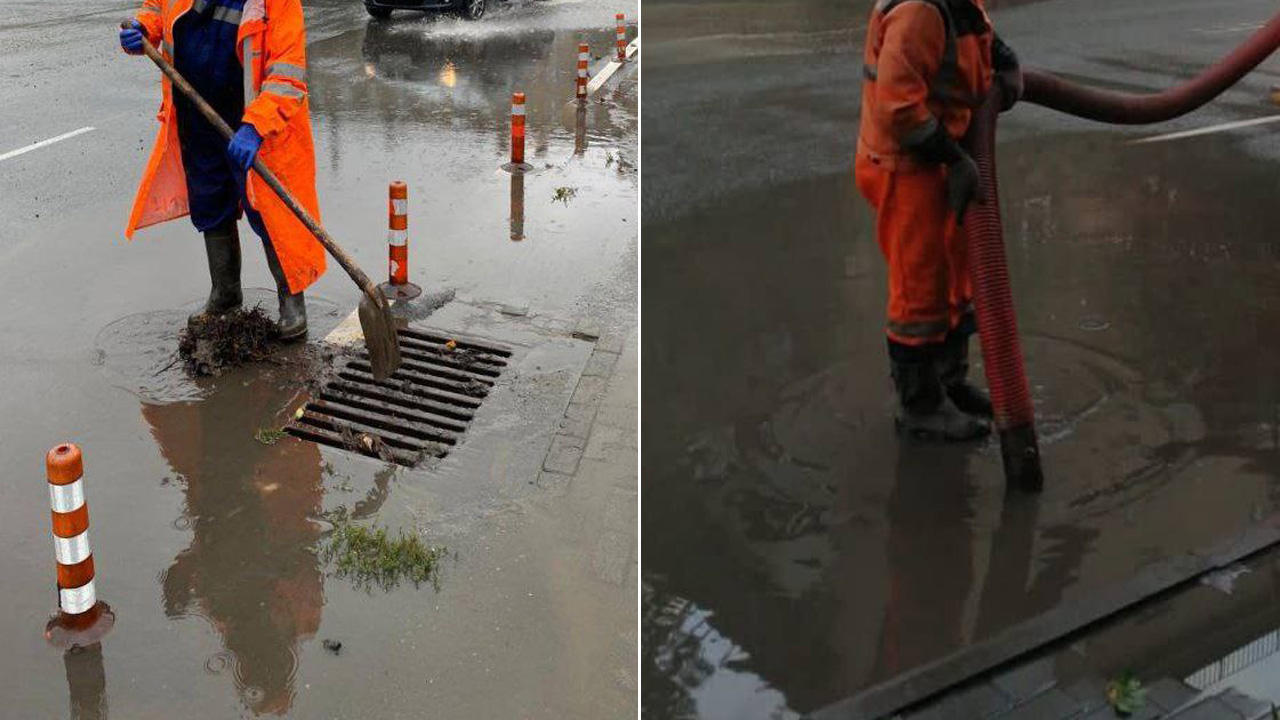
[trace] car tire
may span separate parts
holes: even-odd
[[[463,18],[474,21],[482,19],[487,9],[487,0],[460,0],[458,14]]]
[[[390,17],[392,13],[392,9],[366,5],[366,10],[370,16],[376,19],[382,20]]]

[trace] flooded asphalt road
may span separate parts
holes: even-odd
[[[642,703],[651,718],[768,718],[797,716],[934,659],[1050,607],[1126,578],[1149,562],[1203,546],[1276,509],[1280,468],[1280,347],[1271,331],[1280,299],[1274,206],[1280,145],[1267,127],[1161,143],[1129,144],[1146,135],[1274,114],[1266,92],[1276,77],[1274,59],[1210,107],[1158,129],[1103,127],[1020,106],[1003,118],[999,156],[1004,224],[1020,324],[1037,410],[1047,485],[1041,498],[1005,498],[997,445],[934,447],[902,442],[894,434],[883,336],[884,278],[870,215],[848,174],[857,127],[860,51],[869,5],[812,1],[782,3],[657,3],[646,7],[644,334]],[[1223,55],[1275,10],[1268,2],[1107,3],[1061,0],[997,5],[995,24],[1029,64],[1128,89],[1161,89]]]
[[[288,438],[268,446],[254,440],[256,429],[281,425],[300,401],[313,347],[282,351],[278,362],[194,384],[165,364],[185,317],[207,293],[207,271],[197,235],[184,220],[144,231],[130,244],[121,235],[154,132],[159,92],[155,67],[119,53],[114,27],[136,4],[98,1],[65,8],[25,1],[0,4],[0,154],[84,127],[82,135],[0,162],[0,283],[6,340],[0,348],[0,457],[10,471],[0,483],[0,574],[4,579],[0,692],[8,714],[26,717],[256,717],[605,717],[635,706],[632,589],[584,585],[562,560],[569,549],[551,531],[565,522],[555,503],[533,506],[533,491],[488,478],[487,504],[460,511],[422,479]],[[530,319],[567,324],[585,315],[624,335],[635,322],[637,80],[631,67],[587,108],[581,134],[562,103],[570,97],[578,37],[601,49],[612,39],[614,5],[588,0],[502,4],[480,23],[416,14],[372,25],[357,1],[307,1],[309,76],[322,212],[326,227],[377,280],[386,266],[386,193],[389,180],[409,182],[412,279],[429,293],[528,306]],[[84,447],[98,591],[117,611],[116,627],[101,648],[65,656],[45,644],[40,632],[56,600],[42,455],[66,439]],[[319,515],[341,507],[367,522],[419,531],[425,543],[449,548],[438,586],[367,592],[332,574],[317,548],[328,526]],[[314,342],[352,311],[357,293],[333,262],[307,296]],[[510,94],[528,94],[530,174],[517,181],[497,168],[506,160]],[[274,312],[273,292],[258,241],[242,230],[248,296]],[[578,189],[568,204],[551,202],[561,186]],[[339,656],[322,649],[322,638],[343,642]]]

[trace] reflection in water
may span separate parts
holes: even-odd
[[[584,154],[587,147],[586,124],[586,114],[587,108],[585,102],[579,102],[575,110],[574,139],[574,155],[581,156]]]
[[[503,32],[461,32],[454,26],[427,22],[397,21],[370,24],[361,32],[350,32],[319,40],[307,47],[311,63],[308,73],[314,115],[329,134],[330,153],[341,153],[345,131],[366,129],[371,122],[379,126],[379,134],[389,146],[405,146],[408,137],[441,131],[470,133],[487,138],[493,149],[504,148],[509,138],[510,96],[516,90],[525,92],[531,156],[540,156],[549,146],[552,133],[560,130],[557,121],[572,91],[578,39],[589,39],[594,46],[607,43],[608,34],[601,30],[512,27]],[[633,116],[613,112],[610,104],[590,103],[592,134],[598,138],[615,138],[635,132]]]
[[[969,458],[966,452],[914,443],[902,443],[897,451],[896,482],[888,503],[888,595],[881,623],[876,677],[888,678],[936,657],[961,643],[964,635],[963,614],[964,600],[970,593],[974,570],[970,552],[973,544],[972,505],[974,490],[967,476]]]
[[[106,678],[103,663],[101,643],[94,643],[86,647],[75,646],[65,651],[63,656],[65,669],[70,695],[70,720],[107,720],[108,710],[105,694]]]
[[[444,65],[441,69],[438,78],[441,85],[450,88],[456,87],[457,81],[457,66],[451,61],[446,61]]]
[[[323,603],[323,578],[314,547],[320,531],[310,519],[321,511],[322,488],[318,447],[286,437],[271,447],[254,442],[252,429],[267,424],[290,399],[290,395],[261,380],[249,383],[225,382],[211,398],[197,402],[142,406],[142,412],[165,459],[185,483],[185,514],[174,523],[191,527],[192,541],[176,558],[163,576],[164,612],[173,619],[195,614],[207,619],[219,632],[234,669],[234,681],[244,703],[256,714],[285,714],[293,703],[298,643],[312,637],[319,626]],[[207,665],[210,672],[218,672],[225,660]]]
[[[908,442],[898,446],[895,485],[888,503],[888,597],[881,626],[877,663],[872,679],[885,680],[947,654],[969,642],[984,638],[1029,616],[1057,605],[1065,588],[1075,583],[1083,557],[1098,532],[1088,528],[1067,525],[1040,527],[1040,499],[1012,492],[1002,496],[998,525],[990,537],[988,558],[981,558],[979,536],[987,532],[982,519],[988,512],[978,504],[983,500],[995,501],[998,495],[978,495],[968,468],[971,449],[931,446]]]
[[[524,230],[525,220],[524,173],[514,169],[510,174],[510,240],[519,242],[525,239]]]
[[[642,706],[645,717],[678,718],[698,718],[701,712],[737,720],[788,720],[799,716],[786,707],[785,698],[756,675],[740,668],[749,656],[741,647],[715,629],[712,614],[683,598],[659,592],[649,581],[642,583],[641,611],[642,625],[641,649],[644,664],[660,671],[643,684]],[[752,698],[749,703],[734,703],[731,696],[746,693]],[[722,704],[726,699],[735,706],[730,711]]]

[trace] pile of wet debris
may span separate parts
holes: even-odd
[[[258,306],[248,309],[238,308],[221,315],[203,314],[192,317],[179,336],[178,354],[189,373],[196,376],[218,376],[225,370],[264,360],[271,355],[271,346],[277,335],[276,323]]]

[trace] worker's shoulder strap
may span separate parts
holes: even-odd
[[[943,19],[945,34],[944,54],[940,64],[938,76],[940,80],[949,81],[954,76],[958,76],[958,67],[956,43],[957,29],[951,10],[945,0],[878,0],[875,10],[881,17],[885,17],[895,9],[908,3],[920,3],[932,6],[937,9]],[[871,66],[864,66],[864,78],[873,82],[876,78],[876,69]]]
[[[971,35],[979,35],[991,32],[991,26],[980,8],[967,0],[959,0],[958,7],[950,0],[878,0],[877,9],[883,17],[897,7],[910,2],[919,2],[935,7],[943,19],[945,30],[945,40],[943,56],[936,73],[929,81],[929,93],[931,97],[945,103],[975,104],[976,100],[968,91],[959,67],[957,46],[958,38]],[[875,81],[877,74],[875,66],[864,66],[864,79]]]
[[[948,33],[956,37],[989,32],[991,28],[982,11],[971,2],[965,0],[955,3],[949,0],[878,0],[875,7],[876,11],[882,15],[886,15],[899,6],[912,2],[918,2],[935,7],[942,17]]]

